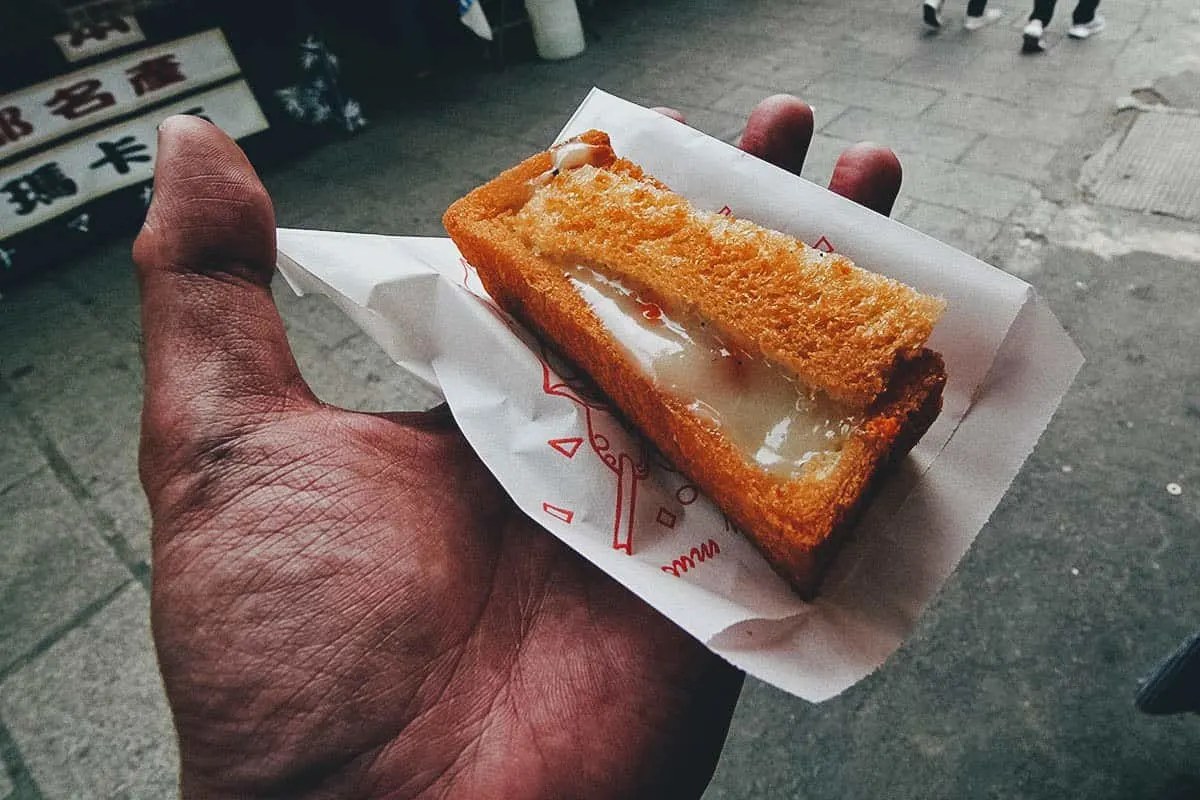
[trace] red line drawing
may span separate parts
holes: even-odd
[[[831,253],[835,252],[835,249],[829,240],[823,235],[813,244],[813,248],[821,250],[827,253]]]
[[[605,413],[608,409],[596,390],[582,373],[577,373],[574,367],[561,359],[539,341],[540,357],[543,369],[543,390],[546,394],[564,398],[579,405],[584,412],[587,431],[587,439],[592,450],[617,479],[612,548],[633,555],[633,538],[638,484],[649,475],[649,466],[644,451],[635,455],[625,452],[613,451],[611,441],[596,429],[596,412]]]
[[[543,369],[543,390],[546,394],[564,398],[580,406],[585,415],[588,442],[592,450],[617,479],[612,548],[633,555],[633,539],[638,483],[649,475],[647,448],[639,444],[640,453],[613,452],[610,440],[596,429],[595,413],[608,413],[608,408],[598,391],[582,373],[558,355],[535,335],[515,323],[482,288],[472,286],[472,277],[478,278],[475,270],[465,259],[459,258],[463,271],[463,286],[536,353]],[[571,458],[581,444],[576,444],[569,452],[557,445],[569,442],[583,442],[579,437],[548,440],[549,445]],[[575,512],[544,503],[543,510],[569,523]],[[642,308],[648,314],[654,313],[652,309]]]
[[[732,216],[732,209],[728,205],[724,205],[717,213],[725,216]]]
[[[719,545],[715,540],[711,539],[697,547],[692,547],[690,551],[673,560],[671,564],[660,567],[661,571],[678,577],[696,568],[698,563],[702,563],[714,557],[720,553]]]
[[[543,502],[543,511],[552,516],[568,524],[572,522],[574,515],[574,511],[553,505],[547,502]]]
[[[568,459],[573,458],[577,451],[584,441],[582,437],[569,437],[565,438],[551,439],[547,443],[554,449],[566,456]]]
[[[673,529],[677,520],[677,515],[670,511],[664,507],[660,507],[658,512],[656,521],[661,525],[669,529]]]
[[[678,489],[676,493],[676,499],[682,505],[689,505],[695,502],[699,495],[698,489],[695,485],[689,484],[685,484]]]

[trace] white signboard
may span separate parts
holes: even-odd
[[[74,63],[125,47],[143,42],[146,38],[133,15],[117,17],[78,28],[69,32],[59,34],[53,37],[67,61]]]
[[[0,161],[72,132],[118,116],[122,116],[172,97],[236,75],[241,70],[221,30],[214,29],[185,38],[139,50],[7,95],[0,96]]]
[[[59,216],[97,197],[151,179],[156,153],[158,124],[169,115],[185,113],[205,117],[236,139],[266,130],[268,123],[245,81],[238,81],[191,97],[0,169],[0,240]]]

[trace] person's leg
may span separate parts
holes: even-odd
[[[969,31],[975,31],[1001,18],[1003,14],[1002,10],[997,8],[987,9],[987,0],[969,0],[963,27]]]
[[[922,8],[924,23],[934,29],[940,28],[942,24],[940,14],[945,0],[924,0]]]
[[[1073,13],[1072,20],[1073,24],[1078,25],[1085,24],[1093,21],[1096,15],[1096,10],[1101,0],[1079,0]]]
[[[1030,16],[1030,20],[1037,20],[1041,22],[1043,26],[1048,26],[1053,15],[1056,4],[1056,0],[1034,0],[1034,5],[1033,10]]]
[[[1023,31],[1022,53],[1038,53],[1043,52],[1044,48],[1043,38],[1044,28],[1050,23],[1057,0],[1034,0],[1034,6],[1027,25]]]
[[[1071,26],[1068,30],[1068,36],[1074,39],[1085,39],[1102,31],[1105,27],[1105,20],[1096,10],[1100,0],[1079,0],[1073,13]]]

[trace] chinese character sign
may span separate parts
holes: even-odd
[[[58,162],[50,161],[36,167],[28,172],[18,175],[0,186],[0,191],[8,194],[7,200],[14,207],[16,216],[26,216],[35,211],[39,205],[52,205],[56,199],[71,197],[77,194],[77,186],[75,182],[64,175]]]
[[[208,119],[236,139],[267,129],[268,124],[245,81],[237,81],[220,87],[80,138],[0,168],[0,245],[8,237],[66,213],[95,198],[152,179],[157,140],[157,124],[171,114],[190,114]],[[62,108],[78,113],[97,102],[97,91],[89,86],[62,94]],[[80,233],[89,231],[90,217],[85,213],[70,218],[69,229]],[[4,257],[11,261],[12,253]]]
[[[94,124],[128,114],[178,95],[239,74],[239,66],[221,31],[215,29],[181,39],[132,52],[82,70],[0,97],[0,159],[5,159]],[[121,34],[120,30],[103,28],[106,37]]]
[[[67,61],[72,63],[94,57],[107,52],[143,42],[146,38],[134,16],[117,16],[100,20],[89,20],[74,27],[71,31],[57,35],[54,38]]]

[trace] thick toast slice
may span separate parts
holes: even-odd
[[[822,253],[787,236],[744,221],[698,211],[631,162],[616,157],[605,134],[593,130],[565,147],[535,155],[453,204],[443,218],[447,230],[497,302],[549,340],[587,372],[627,418],[718,504],[804,597],[814,596],[826,565],[890,463],[906,454],[938,415],[945,378],[941,357],[923,346],[944,304],[897,282],[860,269],[842,256]],[[801,398],[820,397],[819,409],[838,408],[826,433],[831,443],[782,468],[765,463],[735,432],[732,414],[715,413],[688,392],[686,379],[668,381],[618,337],[593,298],[585,298],[589,274],[645,307],[648,301],[689,331],[682,340],[715,350],[711,358],[784,376]]]

